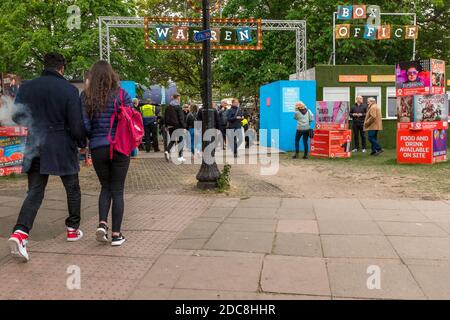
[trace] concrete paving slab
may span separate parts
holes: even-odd
[[[315,212],[314,214],[314,209],[310,208],[279,208],[276,213],[276,218],[279,219],[289,219],[308,220],[312,220],[316,219]]]
[[[278,220],[277,232],[284,233],[317,234],[315,235],[319,234],[319,231],[317,221],[313,220]]]
[[[200,257],[194,256],[189,258],[189,263],[175,284],[175,288],[184,289],[197,289],[227,291],[252,292],[256,292],[258,285],[262,264],[262,258],[248,257]]]
[[[256,300],[263,300],[267,301],[280,300],[331,300],[331,296],[325,296],[307,295],[303,295],[281,294],[274,294],[262,293],[258,293],[256,296]]]
[[[342,209],[357,210],[364,209],[361,203],[358,199],[354,199],[333,198],[329,199],[313,199],[314,209],[330,209],[337,210]]]
[[[422,212],[430,221],[437,222],[441,222],[450,223],[450,212],[429,212],[431,211],[426,212],[422,211]]]
[[[348,221],[338,220],[319,220],[319,226],[320,234],[323,235],[329,234],[330,235],[381,235],[383,234],[380,229],[375,222],[371,221],[357,220]]]
[[[445,260],[450,260],[450,238],[441,238],[419,237],[410,237],[388,236],[389,240],[402,259],[422,259]]]
[[[225,231],[216,232],[206,244],[204,248],[208,250],[238,251],[252,252],[271,253],[274,236],[274,233],[262,232],[242,232],[234,231],[234,232],[223,230]]]
[[[163,288],[138,287],[137,289],[133,290],[133,292],[129,295],[127,299],[130,300],[169,300],[171,289]]]
[[[288,208],[297,209],[313,209],[313,204],[314,204],[313,200],[308,199],[294,198],[283,198],[281,204],[281,208],[284,209]]]
[[[440,222],[435,222],[435,225],[439,226],[439,227],[445,231],[450,235],[450,223]]]
[[[228,223],[228,219],[219,227],[217,231],[229,231],[234,232],[232,231],[237,231],[262,232],[266,232],[273,233],[275,232],[276,224],[276,220],[267,220],[272,222],[270,223],[259,223],[259,220],[253,219],[254,223]]]
[[[418,211],[414,210],[394,210],[372,209],[368,209],[367,211],[370,217],[375,221],[385,221],[408,222],[429,222],[430,220],[422,213]]]
[[[432,223],[406,222],[385,222],[381,221],[377,223],[383,231],[384,235],[397,236],[411,236],[440,237],[444,237],[448,236],[447,232],[446,232],[434,224]]]
[[[322,257],[322,250],[320,238],[318,235],[308,234],[284,233],[277,233],[273,250],[273,254],[280,255],[292,256],[311,257]]]
[[[6,238],[0,237],[0,261],[4,258],[8,256],[9,256],[10,252],[9,247],[7,242],[8,238]]]
[[[435,266],[413,265],[409,265],[409,269],[410,269],[414,277],[426,295],[429,299],[438,300],[446,300],[450,299],[450,266]]]
[[[319,258],[292,257],[282,256],[270,255],[265,257],[261,280],[261,287],[264,292],[307,295],[330,296],[330,290],[328,281],[328,277],[324,260]]]
[[[200,239],[210,238],[212,234],[216,231],[220,224],[219,223],[203,221],[194,221],[196,222],[192,223],[180,233],[177,237],[177,239],[197,239],[202,238]]]
[[[336,262],[331,259],[327,263],[327,267],[330,280],[331,290],[334,297],[363,298],[394,299],[424,299],[425,297],[406,266],[396,263],[390,263],[383,260],[375,260],[362,262],[357,259],[350,259],[346,262]],[[376,278],[379,273],[379,279]]]
[[[419,201],[415,201],[413,200],[409,202],[416,208],[421,211],[426,212],[440,212],[449,213],[450,211],[450,205],[444,201],[425,201],[423,200]]]
[[[266,207],[268,208],[250,207],[238,207],[240,208],[235,208],[234,210],[229,217],[234,218],[241,218],[262,219],[274,219],[276,214],[276,208]]]
[[[251,197],[251,198],[243,200],[240,201],[238,205],[239,208],[279,208],[281,205],[281,198],[275,197]]]
[[[320,208],[315,208],[315,212],[316,214],[317,220],[342,220],[349,221],[358,220],[367,221],[371,220],[371,219],[367,212],[363,208],[359,209],[338,209],[322,208],[318,207]]]
[[[360,199],[361,202],[364,207],[364,208],[368,209],[389,210],[418,210],[415,205],[413,205],[410,201],[406,200],[379,199]]]
[[[212,207],[204,211],[200,217],[204,218],[207,217],[220,218],[224,219],[230,215],[234,208],[235,207]]]
[[[397,258],[397,255],[385,236],[361,235],[358,236],[354,235],[321,235],[322,245],[325,257],[337,257],[360,258]]]
[[[237,206],[240,200],[239,198],[221,198],[219,199],[215,199],[211,206],[211,207],[218,208],[233,208]]]
[[[197,238],[195,239],[178,239],[169,247],[172,249],[179,249],[192,250],[202,249],[208,240],[208,238]]]
[[[249,292],[227,291],[208,290],[188,289],[172,289],[170,294],[167,300],[255,300],[257,295],[256,293]]]

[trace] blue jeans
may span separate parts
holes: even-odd
[[[373,153],[379,152],[382,148],[377,139],[378,134],[378,130],[369,130],[368,133],[368,139],[371,144],[371,148]]]

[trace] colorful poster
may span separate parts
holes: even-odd
[[[444,95],[437,95],[415,96],[414,99],[413,122],[428,122],[443,121],[448,122],[448,100],[447,95],[443,94]]]
[[[350,110],[348,102],[334,102],[320,101],[316,103],[316,129],[347,129],[349,121],[349,114]]]
[[[295,112],[295,104],[300,101],[300,88],[296,87],[284,87],[282,91],[283,96],[282,98],[283,112]]]
[[[440,60],[429,59],[427,60],[401,62],[396,65],[396,86],[397,96],[419,95],[438,94],[442,94],[446,91],[444,86],[445,80],[445,62]],[[432,71],[434,67],[434,73]]]
[[[445,130],[434,130],[433,135],[433,156],[436,157],[447,155],[447,131]]]
[[[397,97],[397,117],[399,122],[404,123],[409,123],[414,121],[413,118],[413,110],[414,100],[413,96],[406,96],[404,97]]]
[[[14,166],[18,166],[22,165],[23,161],[25,145],[25,137],[0,137],[0,168],[2,168]]]

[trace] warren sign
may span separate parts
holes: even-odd
[[[364,5],[339,5],[338,8],[337,19],[348,22],[352,20],[366,20],[366,25],[357,25],[348,23],[336,25],[335,31],[336,39],[363,38],[369,40],[378,40],[401,39],[414,40],[418,38],[419,28],[415,25],[400,26],[384,24],[381,23],[381,11],[379,6],[372,5],[368,6]]]
[[[211,48],[218,50],[262,50],[262,21],[259,19],[211,19],[211,30],[204,30],[201,25],[203,20],[194,18],[192,19],[164,17],[144,17],[145,48],[149,49],[176,50],[202,49],[202,44],[197,40],[207,31],[209,32],[207,38],[211,43]]]

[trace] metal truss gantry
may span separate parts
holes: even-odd
[[[296,71],[297,79],[305,79],[307,67],[307,40],[306,21],[302,20],[262,20],[262,27],[263,31],[284,31],[295,32],[296,36]],[[116,28],[144,28],[144,17],[111,17],[101,16],[99,19],[99,39],[100,59],[110,62],[111,42],[111,29]],[[236,24],[231,23],[211,23],[211,27],[224,27],[231,28],[236,27]],[[249,23],[245,25],[256,30],[256,24]],[[158,25],[149,23],[149,27],[155,27]],[[189,26],[197,26],[194,24],[189,24]],[[180,22],[173,25],[179,26]]]

